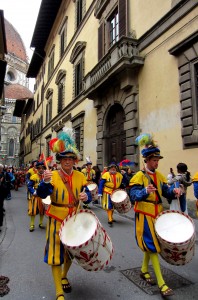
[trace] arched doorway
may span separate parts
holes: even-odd
[[[126,154],[126,134],[124,129],[125,115],[124,111],[121,105],[119,104],[115,104],[110,108],[106,118],[105,143],[105,163],[109,163],[114,159],[118,162],[122,161],[124,158]]]

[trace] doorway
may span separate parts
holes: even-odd
[[[106,120],[106,133],[105,137],[106,137],[105,145],[106,153],[106,157],[107,163],[112,163],[110,162],[115,161],[118,163],[124,159],[125,159],[126,151],[126,133],[124,129],[125,115],[124,111],[121,105],[119,104],[114,104],[110,109],[107,115]]]

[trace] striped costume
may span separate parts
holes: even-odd
[[[162,203],[162,196],[170,200],[175,198],[173,191],[173,187],[168,187],[166,179],[161,173],[156,170],[155,172],[148,172],[146,174],[142,171],[137,172],[131,179],[129,185],[131,186],[130,195],[131,202],[135,202],[134,208],[135,214],[135,235],[137,243],[141,250],[145,252],[149,252],[160,253],[160,247],[155,233],[154,226],[154,221],[157,215],[163,210]],[[147,194],[146,188],[149,184],[149,180],[147,175],[152,179],[156,187],[158,192]]]
[[[76,206],[73,205],[72,198],[68,191],[59,174],[59,171],[52,171],[52,179],[50,183],[41,182],[38,188],[37,193],[40,197],[45,198],[50,194],[51,200],[51,204],[48,209],[46,213],[49,217],[48,222],[45,252],[44,260],[47,264],[52,265],[59,265],[63,264],[64,260],[64,249],[63,245],[60,240],[59,234],[59,230],[62,222],[67,216],[72,214],[73,211],[76,211]],[[88,202],[92,201],[91,200],[91,194],[86,186],[87,182],[83,174],[79,171],[73,170],[70,176],[65,173],[62,173],[67,180],[71,188],[76,199],[78,199],[78,196],[82,191],[84,187],[88,197]]]
[[[35,216],[39,213],[40,215],[44,215],[44,207],[42,203],[42,199],[36,195],[33,195],[33,194],[37,189],[39,184],[42,179],[42,175],[36,174],[35,174],[31,176],[29,181],[27,185],[29,194],[28,201],[28,215],[31,216]]]
[[[123,175],[117,171],[116,174],[112,174],[109,172],[105,172],[102,176],[99,185],[99,194],[103,195],[102,196],[102,205],[103,209],[107,210],[109,209],[113,209],[113,205],[110,197],[113,191],[119,188],[123,182]]]
[[[83,168],[81,171],[84,175],[87,181],[87,182],[94,181],[96,174],[95,170],[87,168]]]

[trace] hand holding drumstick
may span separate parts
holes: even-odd
[[[85,192],[85,187],[83,190],[79,195],[79,201],[81,201],[86,202],[88,199],[88,197],[86,193]]]
[[[148,186],[146,188],[148,194],[155,192],[157,189],[152,185],[154,184],[148,184]]]
[[[43,175],[43,179],[45,183],[49,183],[51,181],[52,175],[52,171],[50,170],[45,170]]]

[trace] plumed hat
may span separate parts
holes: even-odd
[[[75,134],[74,130],[70,128],[64,127],[62,131],[62,132],[59,133],[57,138],[52,139],[49,143],[49,146],[52,151],[52,152],[56,153],[56,157],[58,161],[59,160],[62,158],[68,157],[68,156],[72,157],[77,160],[80,160],[81,158],[80,154],[76,146],[75,139]]]
[[[121,169],[125,170],[129,168],[132,169],[134,166],[135,168],[135,163],[127,159],[123,160],[118,164],[120,169]]]
[[[147,133],[146,133],[138,136],[135,141],[140,146],[144,146],[144,147],[141,152],[143,158],[156,157],[160,159],[164,158],[160,155],[160,150],[154,140],[152,135]]]
[[[92,164],[90,157],[91,156],[87,156],[86,159],[86,165],[91,164]]]

